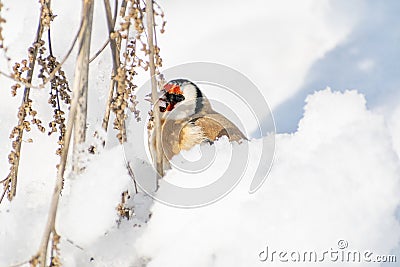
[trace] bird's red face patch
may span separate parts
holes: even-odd
[[[167,83],[164,87],[164,90],[169,93],[172,94],[177,94],[181,95],[184,93],[181,90],[180,86],[179,85]]]
[[[173,110],[176,104],[184,100],[185,98],[181,89],[180,86],[172,83],[167,83],[164,87],[165,92],[166,92],[164,96],[159,99],[165,103],[165,106],[160,106],[160,112],[171,111]]]

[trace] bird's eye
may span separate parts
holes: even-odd
[[[175,104],[180,102],[184,100],[186,98],[181,94],[167,93],[166,96],[167,102]]]

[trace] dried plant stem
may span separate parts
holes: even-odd
[[[76,114],[74,129],[74,140],[73,153],[74,157],[73,168],[74,173],[78,173],[81,171],[80,164],[80,157],[81,153],[79,153],[80,145],[85,142],[86,138],[87,105],[88,89],[89,60],[90,54],[90,44],[92,27],[93,17],[93,8],[94,2],[91,0],[85,0],[82,13],[82,18],[85,22],[85,26],[82,31],[82,35],[78,38],[79,42],[79,48],[77,59],[76,70],[75,68],[74,87],[79,84],[79,90],[74,92],[74,94],[78,94],[78,104]]]
[[[8,178],[11,184],[11,189],[8,195],[10,201],[16,194],[17,181],[18,173],[19,168],[20,154],[22,143],[23,134],[24,130],[20,130],[16,138],[15,155],[16,155],[15,160],[11,168],[10,173]],[[22,128],[26,117],[26,112],[24,107],[27,105],[29,98],[30,90],[30,86],[25,86],[23,95],[23,99],[21,105],[19,109],[19,118],[17,127]],[[40,46],[34,45],[32,59],[29,63],[29,69],[27,73],[27,77],[26,79],[28,84],[30,84],[32,80],[34,69],[36,62],[37,54]],[[41,40],[43,33],[44,27],[40,18],[39,24],[34,42],[35,45]]]
[[[78,54],[75,71],[75,81],[73,85],[73,98],[72,98],[70,111],[68,117],[65,135],[65,143],[61,153],[60,163],[58,167],[57,178],[55,187],[53,193],[47,221],[38,253],[33,259],[37,259],[41,267],[46,267],[47,252],[49,244],[50,235],[56,235],[55,228],[55,223],[59,198],[63,185],[64,175],[66,167],[68,152],[74,126],[76,126],[75,122],[80,99],[82,95],[81,91],[84,86],[82,83],[86,80],[80,77],[80,76],[89,74],[83,70],[88,69],[88,51],[84,52],[81,50],[88,50],[88,46],[83,44],[88,41],[84,39],[90,39],[90,31],[86,30],[90,27],[93,13],[93,0],[84,0],[84,4],[82,14],[82,28],[83,28],[78,37],[80,47]]]
[[[158,96],[157,87],[157,83],[155,75],[155,63],[154,61],[155,57],[154,36],[154,21],[153,0],[146,0],[146,11],[147,33],[147,41],[149,48],[149,63],[151,80],[152,94],[152,100],[154,107],[153,112],[154,120],[155,142],[156,152],[155,163],[156,169],[161,178],[164,174],[163,165],[163,158],[161,142],[161,128],[160,113],[157,107]]]
[[[114,70],[115,74],[120,62],[119,57],[119,55],[117,49],[117,45],[115,39],[111,38],[110,36],[113,31],[114,31],[116,15],[114,11],[114,19],[111,12],[110,0],[104,0],[104,5],[106,12],[108,31],[109,29],[110,46],[112,54],[113,62],[113,72]],[[114,4],[117,5],[117,3]]]
[[[19,83],[26,87],[29,87],[31,89],[42,89],[44,88],[44,84],[41,84],[37,86],[27,82],[22,81],[22,80],[17,79],[12,75],[14,74],[8,74],[0,70],[0,75],[1,75],[9,79],[14,81],[15,82]]]
[[[102,124],[103,129],[107,132],[109,121],[111,109],[111,105],[114,93],[115,83],[115,81],[113,77],[112,77],[110,81],[109,92],[107,99],[107,103],[105,112]]]
[[[76,34],[75,35],[71,45],[63,59],[60,63],[49,75],[44,81],[44,82],[38,85],[34,85],[30,82],[25,82],[15,78],[14,76],[6,73],[2,71],[0,71],[0,75],[2,75],[14,81],[32,89],[41,89],[45,88],[45,85],[53,79],[58,71],[60,70],[63,65],[69,57],[72,52],[75,45],[78,37],[82,29],[82,24],[81,24]]]
[[[109,43],[110,41],[110,39],[107,39],[107,40],[99,50],[90,58],[89,63],[92,63],[105,49]]]
[[[111,40],[110,35],[107,40],[103,45],[95,54],[95,55],[90,58],[89,63],[90,63],[96,59],[104,50],[110,42],[110,40]],[[118,0],[115,0],[114,14],[112,22],[113,27],[113,29],[116,21],[118,8]],[[111,13],[111,9],[110,6],[109,1],[107,1],[108,3],[107,5],[105,0],[104,3],[106,8],[107,21],[109,21],[109,17]],[[108,7],[109,10],[107,10]],[[114,56],[113,57],[114,59]]]
[[[22,262],[9,266],[10,267],[20,267],[29,263],[29,260]]]
[[[114,31],[115,23],[116,16],[114,16],[114,20],[112,19],[110,1],[108,0],[104,0],[104,4],[106,12],[108,31],[109,29],[110,46],[112,54],[113,62],[113,67],[110,84],[109,91],[106,108],[103,120],[102,126],[105,131],[107,131],[108,127],[111,109],[111,105],[114,93],[116,82],[114,78],[117,73],[117,69],[120,65],[120,61],[118,47],[120,47],[120,38],[118,41],[119,43],[117,47],[117,41],[111,37],[111,33],[115,32]],[[126,0],[122,0],[121,9],[126,5]],[[122,14],[125,15],[125,12]],[[117,3],[114,4],[117,5]]]
[[[41,244],[37,256],[39,260],[40,266],[44,267],[46,264],[46,258],[47,252],[50,236],[55,230],[55,223],[56,215],[59,199],[63,185],[64,175],[70,142],[74,124],[76,112],[78,104],[78,93],[79,87],[75,84],[73,90],[74,93],[68,118],[67,126],[65,136],[65,144],[61,154],[60,163],[58,167],[57,178],[55,187],[53,193],[47,221],[45,230],[43,234]]]
[[[114,20],[112,20],[110,2],[109,0],[104,0],[104,6],[106,11],[107,19],[107,23],[109,34],[110,34],[110,46],[113,59],[113,69],[112,71],[110,85],[108,93],[106,108],[104,115],[102,126],[105,131],[107,131],[110,119],[111,107],[114,96],[114,92],[119,83],[124,81],[116,81],[115,77],[118,73],[118,69],[121,63],[120,57],[120,53],[119,49],[121,46],[121,38],[115,39],[111,37],[111,35],[114,31],[116,18],[116,14],[114,14]],[[124,17],[125,15],[127,2],[126,0],[122,0],[119,16]],[[125,125],[126,124],[122,125],[122,130],[121,141],[125,141],[124,138],[126,136],[125,131]],[[117,6],[117,0],[115,4]]]
[[[63,59],[60,63],[49,75],[42,84],[41,84],[37,87],[40,89],[44,88],[44,87],[47,83],[53,79],[57,72],[58,72],[69,57],[72,51],[75,46],[77,40],[82,31],[83,27],[83,23],[82,21],[77,32],[69,49]]]
[[[134,184],[135,192],[137,195],[138,191],[136,180],[134,173],[130,164],[130,162],[127,162],[126,166],[128,170],[128,172],[132,179]]]

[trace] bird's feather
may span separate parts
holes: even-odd
[[[206,114],[196,118],[192,120],[196,126],[201,127],[203,133],[208,140],[214,141],[219,138],[223,136],[227,136],[230,141],[235,141],[239,142],[241,140],[245,140],[246,138],[244,135],[231,121],[221,114],[215,112],[215,113]]]

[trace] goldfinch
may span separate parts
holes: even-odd
[[[195,83],[185,79],[176,79],[168,82],[164,85],[159,102],[155,107],[159,108],[161,115],[162,146],[164,154],[164,160],[169,160],[174,156],[180,153],[181,150],[188,150],[198,144],[205,142],[211,143],[219,138],[223,136],[228,136],[229,140],[239,142],[247,139],[237,126],[224,116],[212,109],[210,102]],[[150,133],[150,153],[154,155],[155,148],[154,143],[154,134]],[[167,162],[164,166],[169,166]]]

